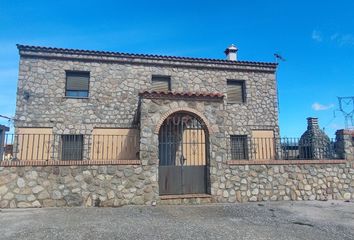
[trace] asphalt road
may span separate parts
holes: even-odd
[[[340,201],[330,201],[326,202],[275,202],[235,204],[187,205],[150,207],[146,206],[128,206],[117,208],[68,208],[34,209],[0,209],[0,239],[82,239],[86,240],[93,239],[235,239],[318,239],[324,240],[329,239],[354,239],[354,203],[348,203]]]

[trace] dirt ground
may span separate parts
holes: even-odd
[[[0,209],[0,239],[109,239],[319,239],[323,240],[330,239],[354,239],[354,202],[334,201],[320,202],[314,201],[306,202],[270,202],[235,204],[186,205],[140,206],[126,206],[118,208],[58,208],[36,209]]]

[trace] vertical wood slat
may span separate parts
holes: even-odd
[[[152,85],[151,90],[158,92],[167,92],[171,90],[171,86],[170,77],[168,76],[153,76],[152,79]]]
[[[53,138],[52,129],[50,128],[17,128],[16,141],[13,143],[16,144],[16,156],[18,160],[27,160],[25,161],[31,160],[35,161],[48,160],[50,155],[49,149],[51,148]]]
[[[139,131],[136,129],[100,129],[98,128],[93,130],[93,140],[91,144],[91,154],[94,160],[101,160],[131,159],[135,159],[138,157],[139,147],[139,141],[136,140],[139,138]]]
[[[253,150],[255,153],[252,160],[257,160],[264,159],[262,160],[269,159],[274,159],[275,157],[274,133],[274,132],[270,130],[253,130],[252,133],[252,139],[254,139],[258,142],[255,145]]]

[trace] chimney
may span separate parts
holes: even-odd
[[[231,44],[224,52],[226,55],[226,59],[232,61],[237,61],[237,52],[238,50],[234,44]]]
[[[308,117],[307,120],[307,125],[308,123],[307,129],[312,129],[319,128],[318,122],[318,118],[312,117]]]

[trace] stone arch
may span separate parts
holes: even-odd
[[[159,131],[162,125],[167,118],[171,115],[178,112],[184,112],[191,113],[195,115],[201,119],[205,125],[209,134],[215,133],[216,132],[212,127],[209,122],[201,112],[192,108],[188,107],[181,107],[174,109],[170,110],[163,114],[157,124],[154,132],[155,134],[159,134]]]

